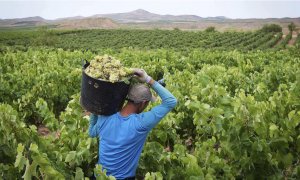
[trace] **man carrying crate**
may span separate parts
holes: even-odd
[[[101,164],[103,168],[107,170],[107,175],[112,175],[119,179],[135,179],[135,174],[140,156],[148,134],[159,122],[160,120],[176,106],[177,102],[176,98],[166,89],[157,82],[152,79],[143,69],[135,69],[134,71],[140,81],[140,82],[149,84],[152,89],[159,95],[162,100],[161,104],[153,108],[147,112],[143,112],[150,102],[154,99],[148,86],[144,84],[136,84],[131,87],[128,94],[128,102],[121,110],[121,111],[109,116],[95,115],[91,113],[90,120],[89,135],[92,137],[99,137],[99,157],[98,164]]]

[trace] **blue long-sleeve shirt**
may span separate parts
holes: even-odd
[[[155,81],[152,86],[153,90],[161,97],[162,101],[160,105],[156,106],[149,111],[138,114],[131,114],[125,117],[124,117],[118,112],[109,116],[96,115],[92,114],[90,118],[89,136],[94,137],[99,137],[99,158],[98,163],[102,165],[103,169],[107,169],[107,175],[112,175],[119,179],[135,176],[136,169],[138,165],[138,161],[148,134],[151,129],[155,127],[164,116],[174,108],[177,102],[176,98],[166,89]]]

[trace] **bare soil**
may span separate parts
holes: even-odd
[[[38,134],[41,136],[48,136],[50,134],[50,130],[46,127],[44,125],[40,125],[37,129],[38,129]]]
[[[295,30],[292,35],[292,39],[288,42],[288,46],[292,46],[296,44],[295,43],[297,37],[297,33]]]
[[[38,129],[38,134],[41,136],[46,137],[50,135],[51,135],[51,131],[46,127],[44,125],[40,125],[39,127],[38,125],[37,131]],[[60,131],[56,131],[55,134],[52,135],[55,136],[56,139],[60,138]]]
[[[285,39],[286,35],[287,34],[283,34],[281,38],[273,47],[275,47],[279,45],[280,43],[281,45],[281,42]]]

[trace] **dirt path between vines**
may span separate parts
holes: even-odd
[[[297,33],[295,30],[292,35],[292,37],[290,41],[289,41],[287,45],[290,46],[296,45],[295,44],[295,42],[297,37]]]
[[[281,44],[281,42],[285,39],[286,35],[284,33],[281,38],[273,47],[273,48],[279,46],[277,45]]]

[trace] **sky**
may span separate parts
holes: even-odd
[[[197,15],[202,17],[225,16],[229,18],[270,18],[293,17],[300,17],[300,0],[294,1],[264,0],[266,1],[250,0],[247,1],[243,0],[234,0],[230,1],[226,0],[151,0],[90,0],[86,1],[74,0],[16,0],[6,1],[0,0],[0,19],[19,18],[25,17],[40,16],[46,19],[53,19],[65,17],[80,16],[90,16],[96,14],[116,13],[132,11],[138,9],[143,9],[153,13],[178,15],[187,14]]]

